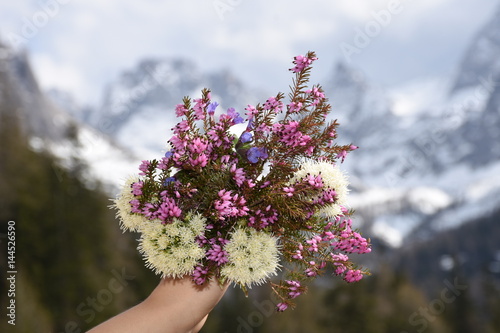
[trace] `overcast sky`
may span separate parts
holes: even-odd
[[[99,103],[104,86],[116,78],[121,71],[131,67],[144,57],[188,57],[196,62],[203,72],[228,67],[251,86],[262,87],[274,92],[287,90],[290,76],[287,70],[294,55],[313,50],[319,55],[314,78],[318,81],[324,79],[337,61],[344,61],[364,72],[368,79],[388,87],[419,78],[438,75],[451,75],[468,43],[477,31],[493,14],[499,5],[497,0],[337,0],[333,1],[247,0],[105,0],[0,0],[0,37],[16,47],[27,49],[38,78],[44,88],[56,87],[71,91],[81,102],[93,104]]]

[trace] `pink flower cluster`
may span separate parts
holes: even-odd
[[[283,143],[292,147],[303,146],[307,145],[311,139],[309,135],[304,135],[299,129],[299,122],[295,121],[291,121],[286,124],[275,124],[274,129],[279,137],[279,141]]]
[[[293,64],[294,63],[295,64],[295,68],[290,69],[292,72],[297,73],[302,71],[311,65],[317,58],[314,56],[309,56],[299,55],[294,58]]]
[[[240,217],[248,215],[249,208],[245,205],[246,201],[244,197],[241,196],[237,193],[232,196],[232,192],[224,189],[218,192],[219,200],[214,201],[214,206],[217,211],[217,215],[220,220],[225,220],[229,217]]]
[[[294,248],[290,252],[291,257],[296,261],[304,263],[304,275],[311,278],[315,277],[321,274],[326,265],[327,261],[333,263],[335,275],[342,276],[345,281],[349,283],[358,281],[362,279],[366,273],[359,269],[356,269],[354,265],[350,260],[348,254],[353,253],[359,254],[370,253],[371,249],[368,241],[357,232],[352,229],[352,221],[347,215],[339,215],[332,221],[327,223],[324,227],[321,233],[314,234],[302,243],[297,243]],[[290,300],[299,295],[284,294],[282,298],[282,303],[281,308],[286,309],[290,303]],[[343,209],[344,214],[348,213],[346,209]],[[279,287],[284,288],[285,284]],[[312,261],[311,258],[317,258]]]
[[[195,243],[204,250],[205,256],[193,269],[191,274],[194,283],[201,285],[212,278],[221,278],[221,270],[229,259],[225,247],[229,242],[231,232],[238,227],[248,228],[255,232],[266,232],[279,239],[281,255],[296,267],[279,285],[271,284],[281,299],[276,309],[283,311],[293,305],[292,300],[305,292],[304,282],[323,273],[328,263],[333,265],[335,274],[341,276],[348,282],[358,281],[369,272],[355,268],[349,257],[350,253],[370,253],[370,242],[353,229],[349,213],[345,208],[340,215],[332,218],[320,215],[321,209],[338,201],[338,190],[326,186],[322,174],[308,174],[299,179],[294,178],[302,162],[306,160],[326,162],[332,164],[345,159],[346,155],[357,147],[353,145],[337,146],[334,141],[337,137],[336,122],[326,123],[326,117],[331,108],[320,85],[305,89],[312,63],[317,59],[313,52],[294,57],[292,72],[296,75],[288,103],[283,103],[284,93],[268,98],[263,104],[249,105],[244,109],[245,120],[235,107],[217,112],[218,103],[211,100],[210,90],[204,89],[201,98],[192,99],[186,98],[175,107],[175,114],[181,119],[173,129],[173,135],[168,141],[170,148],[160,160],[142,161],[139,167],[140,180],[131,185],[130,212],[164,224],[172,223],[174,219],[182,221],[196,211],[206,222],[204,234],[196,238]],[[247,121],[246,129],[238,136],[233,126]]]

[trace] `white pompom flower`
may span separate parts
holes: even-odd
[[[279,259],[278,238],[264,232],[260,232],[254,229],[247,229],[239,228],[231,233],[229,242],[223,247],[228,256],[228,262],[221,268],[221,276],[237,284],[251,288],[252,284],[262,284],[270,277],[277,274],[279,267]]]
[[[137,231],[150,222],[147,218],[140,214],[131,213],[131,208],[130,201],[136,198],[134,196],[132,193],[132,184],[139,181],[139,178],[135,176],[131,176],[125,181],[121,191],[113,201],[113,205],[109,207],[116,209],[117,213],[116,215],[119,219],[121,229],[125,231]]]
[[[348,186],[349,182],[346,174],[337,166],[327,162],[306,161],[302,164],[300,169],[293,176],[289,183],[291,184],[305,177],[309,174],[315,176],[321,175],[325,187],[328,187],[334,189],[336,193],[336,198],[335,203],[329,204],[325,204],[322,208],[318,210],[317,214],[324,215],[328,217],[333,217],[342,214],[341,206],[345,206],[347,202],[347,196],[349,191]]]
[[[146,262],[146,266],[152,269],[163,277],[179,278],[193,271],[195,266],[199,264],[205,255],[205,250],[201,248],[196,241],[196,237],[203,235],[207,220],[198,214],[188,214],[184,221],[176,218],[170,224],[162,224],[160,220],[151,221],[157,223],[149,223],[143,226],[140,230],[142,234],[140,239],[138,248]]]

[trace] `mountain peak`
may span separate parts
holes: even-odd
[[[0,102],[8,106],[7,110],[14,110],[15,116],[19,118],[21,127],[26,135],[47,139],[57,140],[64,136],[68,126],[71,121],[67,114],[63,112],[48,100],[41,91],[31,67],[27,53],[23,51],[15,51],[7,45],[0,43]]]
[[[453,85],[450,94],[454,94],[458,91],[463,89],[480,85],[494,77],[500,75],[500,6],[496,12],[490,20],[476,35],[469,46],[463,58]]]
[[[354,89],[360,92],[366,89],[367,83],[364,74],[359,70],[355,68],[350,66],[342,61],[338,61],[333,72],[333,75],[328,84],[329,88],[334,89],[343,89],[347,88]]]

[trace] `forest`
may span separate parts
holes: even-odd
[[[110,199],[101,183],[84,178],[86,164],[76,156],[64,165],[47,151],[33,148],[8,103],[2,103],[0,109],[0,228],[2,277],[0,281],[2,315],[0,332],[83,332],[143,300],[160,280],[145,267],[137,251],[136,237],[121,232],[113,211],[109,210]],[[373,255],[369,256],[367,264],[372,270],[372,275],[355,284],[348,284],[325,274],[298,300],[296,309],[276,314],[271,291],[265,287],[253,287],[248,298],[237,287],[231,288],[211,314],[202,332],[290,332],[363,332],[367,333],[454,332],[500,332],[500,307],[499,270],[488,268],[488,263],[500,261],[498,249],[500,230],[498,222],[500,210],[488,218],[471,222],[457,229],[435,236],[432,240],[392,249],[374,239]],[[15,221],[15,326],[8,323],[9,317],[4,313],[11,298],[6,296],[10,286],[7,274],[7,247],[8,221]],[[68,140],[76,141],[76,127],[69,129],[66,134]],[[448,266],[443,269],[443,259],[444,255]]]

